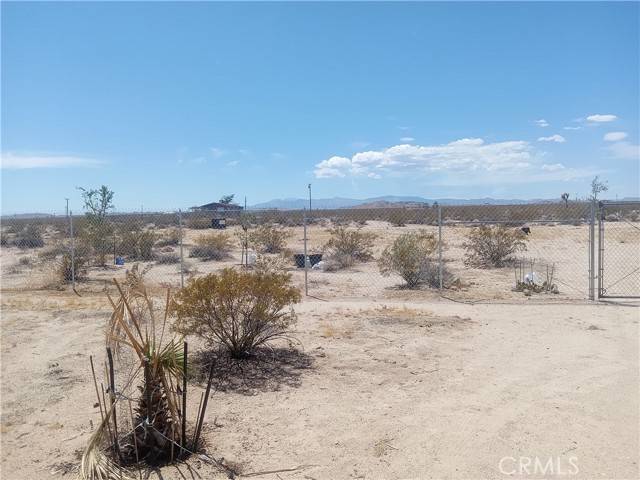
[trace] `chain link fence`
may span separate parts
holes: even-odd
[[[599,296],[618,294],[629,296],[637,295],[640,266],[640,204],[602,204],[594,208],[587,202],[510,205],[425,206],[315,210],[261,210],[191,211],[187,212],[112,214],[102,217],[79,215],[27,219],[7,217],[2,218],[2,289],[75,289],[78,293],[104,290],[113,278],[122,278],[127,268],[142,270],[151,286],[179,288],[192,278],[232,267],[262,271],[273,269],[290,271],[293,282],[309,295],[328,300],[339,298],[397,298],[406,300],[442,296],[461,301],[581,300],[592,297],[597,280]]]

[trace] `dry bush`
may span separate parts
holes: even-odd
[[[211,218],[207,217],[200,216],[198,217],[190,217],[187,222],[187,227],[191,229],[209,229],[212,225]]]
[[[340,267],[344,268],[352,265],[358,262],[365,262],[371,260],[373,256],[372,249],[374,242],[377,237],[374,233],[362,232],[360,228],[353,229],[342,226],[337,226],[328,230],[331,236],[323,248],[327,255],[327,261],[333,264],[337,269]]]
[[[56,264],[56,279],[58,284],[63,285],[71,283],[73,279],[80,281],[86,272],[86,262],[87,264],[86,256],[75,254],[72,262],[70,253],[66,252]]]
[[[396,227],[404,227],[406,224],[406,218],[407,216],[405,212],[406,211],[393,209],[389,212],[388,217],[388,222]]]
[[[62,242],[58,242],[51,246],[44,249],[38,253],[38,257],[42,260],[54,260],[59,256],[69,251],[69,247],[65,246]]]
[[[437,260],[433,258],[438,250],[438,241],[434,235],[424,231],[404,234],[396,238],[392,245],[385,248],[378,262],[379,268],[382,275],[386,276],[397,274],[404,280],[409,288],[415,288],[421,285],[425,285],[435,288],[439,288],[439,269]],[[451,285],[454,277],[443,264],[442,272],[443,276],[443,286]]]
[[[202,235],[196,239],[196,246],[192,247],[189,254],[189,257],[196,258],[200,258],[204,260],[221,260],[230,257],[230,251],[233,245],[229,235],[225,233],[212,233],[210,234]]]
[[[249,232],[248,237],[248,241],[249,245],[259,252],[266,253],[280,253],[286,248],[286,240],[291,236],[291,232],[285,228],[272,225],[261,225],[254,230]]]
[[[513,261],[513,255],[518,252],[526,250],[526,246],[527,236],[519,229],[514,229],[501,225],[492,227],[483,224],[482,226],[475,228],[469,233],[463,247],[466,251],[465,258],[465,264],[481,268],[502,267]]]
[[[176,318],[175,329],[181,333],[197,335],[211,344],[222,344],[234,358],[242,358],[251,355],[257,347],[275,339],[288,337],[288,329],[295,320],[292,304],[299,302],[301,297],[299,290],[290,284],[290,274],[274,273],[261,275],[227,268],[218,273],[190,280],[186,287],[178,292],[173,303],[172,311]]]
[[[124,231],[121,235],[119,240],[118,253],[121,255],[126,256],[130,259],[143,261],[152,260],[156,257],[153,251],[154,245],[156,241],[156,236],[154,232],[147,230],[145,230],[138,228],[132,230]]]
[[[162,235],[156,242],[156,246],[161,247],[172,246],[176,246],[180,244],[181,235],[180,234],[180,230],[177,228],[170,228],[164,233]]]
[[[323,270],[327,272],[333,272],[341,270],[352,267],[356,263],[351,255],[332,253],[323,258],[324,265]]]
[[[22,229],[16,236],[14,240],[14,245],[19,248],[24,249],[36,248],[40,248],[44,246],[44,241],[41,228],[37,225],[29,224]]]
[[[0,235],[0,246],[4,246],[5,247],[10,245],[10,239],[7,233],[3,232],[1,232]]]
[[[166,254],[157,255],[156,258],[156,263],[162,265],[175,264],[180,262],[180,257],[178,254],[174,253],[164,253]]]
[[[288,259],[281,255],[272,255],[258,254],[254,266],[254,271],[256,274],[263,275],[282,273],[286,271],[288,264]]]

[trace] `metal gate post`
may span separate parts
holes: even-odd
[[[590,205],[589,241],[588,264],[589,270],[589,276],[588,297],[590,301],[595,299],[595,266],[595,203],[593,200]]]
[[[597,272],[598,284],[597,298],[600,299],[604,294],[604,283],[603,279],[604,265],[604,219],[605,213],[603,204],[600,202],[598,205],[598,211],[597,215],[598,219],[598,268]]]
[[[438,203],[438,263],[438,271],[439,285],[439,289],[442,290],[443,286],[443,276],[442,243],[442,214],[441,207]]]

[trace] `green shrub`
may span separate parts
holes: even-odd
[[[372,233],[362,232],[360,228],[353,229],[343,226],[337,226],[328,230],[331,236],[323,249],[326,253],[329,260],[333,259],[337,265],[350,266],[358,262],[365,262],[371,260],[373,257],[372,249],[377,236]]]
[[[502,267],[513,261],[513,254],[526,250],[526,246],[527,236],[519,229],[509,228],[502,225],[494,227],[484,225],[475,228],[469,233],[463,247],[466,251],[465,262],[468,265],[481,268]]]
[[[155,256],[153,249],[156,239],[155,233],[148,230],[137,229],[123,232],[119,238],[117,252],[121,255],[126,256],[130,259],[144,261],[153,260]]]
[[[280,253],[286,248],[286,241],[291,235],[290,231],[284,228],[273,225],[261,225],[254,230],[249,232],[248,237],[249,245],[259,252],[264,253]]]
[[[190,249],[189,257],[198,258],[205,260],[221,260],[229,257],[232,246],[231,240],[228,234],[220,232],[202,235],[196,239],[196,245]]]
[[[439,272],[438,263],[434,256],[438,250],[438,241],[434,235],[425,231],[403,234],[396,238],[392,245],[384,249],[378,263],[381,274],[385,276],[396,274],[401,277],[409,288],[415,288],[421,285],[427,285],[434,288],[439,288]],[[443,264],[443,286],[449,285],[453,278]]]
[[[290,284],[290,275],[281,273],[259,274],[239,271],[227,268],[218,273],[190,280],[186,287],[177,293],[172,304],[172,311],[176,318],[175,329],[186,335],[192,334],[202,338],[210,344],[222,344],[233,357],[240,358],[250,355],[257,347],[277,338],[287,337],[288,328],[295,320],[295,314],[290,306],[300,301],[300,292]]]

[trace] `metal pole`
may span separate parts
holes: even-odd
[[[72,287],[74,291],[76,290],[75,279],[75,252],[74,235],[73,226],[72,211],[70,211],[69,214],[70,236],[71,238],[71,269]]]
[[[307,221],[306,210],[305,210],[303,218],[304,245],[304,275],[305,291],[305,295],[308,296],[308,267],[307,244]]]
[[[309,196],[309,211],[311,214],[312,206],[312,202],[311,197],[312,199],[311,190],[311,183],[308,184]]]
[[[442,214],[441,207],[439,204],[438,207],[438,265],[439,289],[442,290],[443,286],[443,272],[442,249]]]
[[[178,211],[179,230],[180,242],[179,246],[180,256],[180,274],[181,288],[185,287],[184,286],[184,272],[183,249],[183,236],[182,223],[181,210]]]
[[[603,260],[604,252],[604,208],[601,202],[598,206],[597,216],[598,220],[598,265],[597,272],[598,284],[597,299],[599,299],[603,293],[604,287],[603,275],[604,269],[604,258]]]
[[[591,301],[595,299],[594,288],[595,290],[595,270],[594,266],[595,262],[595,202],[592,201],[590,205],[590,213],[589,236],[589,287],[588,297]]]

